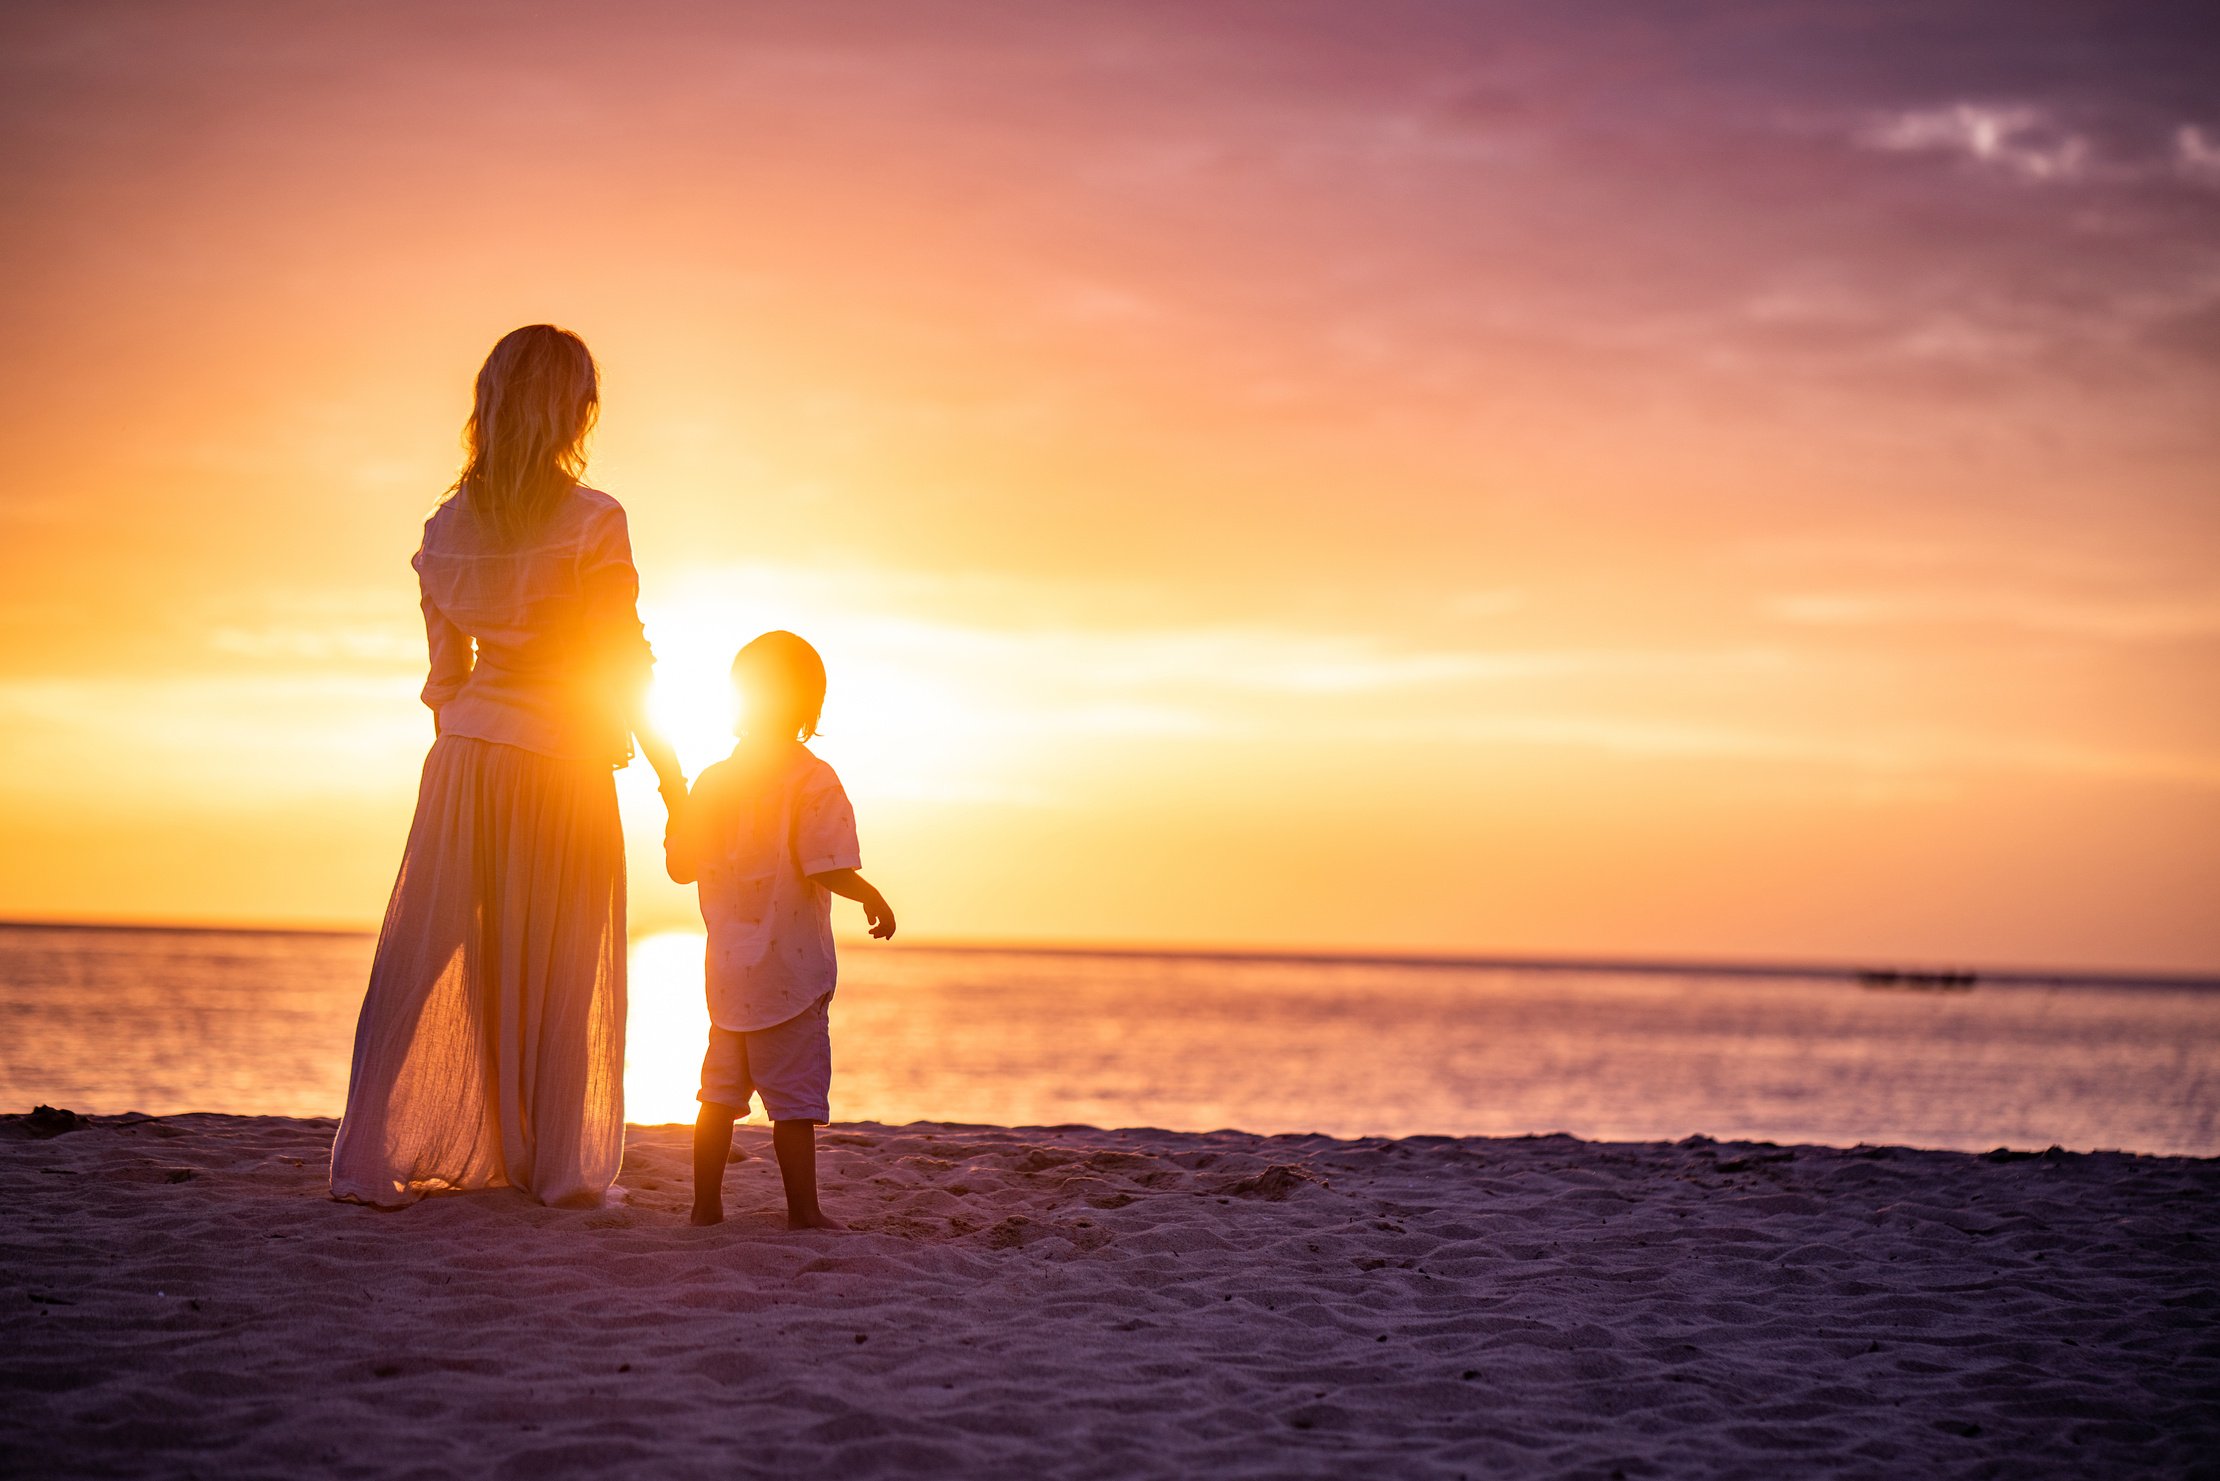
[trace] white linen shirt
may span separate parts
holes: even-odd
[[[644,690],[653,663],[636,610],[638,586],[623,508],[608,494],[579,485],[568,493],[540,528],[512,547],[490,537],[460,497],[440,503],[427,520],[412,564],[418,574],[431,668],[420,697],[438,716],[440,733],[482,739],[556,757],[623,765],[631,755],[627,697]]]
[[[707,934],[705,977],[710,1018],[717,1028],[744,1033],[769,1028],[791,1019],[834,990],[838,973],[831,927],[831,894],[808,875],[861,866],[853,809],[833,768],[797,743],[763,751],[744,745],[699,775],[673,839],[693,863]]]

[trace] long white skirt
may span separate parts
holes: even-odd
[[[623,843],[612,775],[606,765],[567,761],[477,739],[445,736],[429,752],[402,866],[384,920],[356,1035],[347,1105],[333,1150],[330,1187],[334,1197],[393,1207],[438,1190],[515,1186],[552,1206],[597,1206],[618,1174],[623,1148],[622,1072],[626,1016],[625,885]]]

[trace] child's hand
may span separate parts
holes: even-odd
[[[696,882],[697,866],[692,857],[693,850],[681,835],[689,800],[683,777],[666,778],[660,790],[666,809],[666,821],[662,840],[667,874],[675,883],[686,884]]]
[[[876,896],[872,899],[863,903],[871,937],[883,940],[891,939],[896,933],[896,921],[893,913],[882,896]]]
[[[863,906],[869,926],[869,935],[876,939],[892,939],[896,930],[895,918],[883,895],[854,869],[845,868],[818,872],[807,877],[814,882],[836,895],[853,900]]]

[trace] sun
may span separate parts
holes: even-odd
[[[703,572],[652,607],[642,603],[657,660],[649,710],[690,777],[731,751],[738,710],[729,670],[738,647],[759,632],[781,627],[800,633],[822,652],[828,668],[828,691],[818,752],[836,764],[852,793],[911,798],[977,795],[1008,786],[1006,749],[989,718],[1010,708],[980,702],[1006,682],[992,664],[958,644],[943,654],[945,630],[927,621],[850,611],[813,593],[783,601],[771,580],[719,584],[764,588],[747,601],[709,588]]]
[[[657,665],[649,699],[650,716],[676,750],[690,775],[731,749],[737,707],[729,676],[730,655],[687,636],[657,642]]]

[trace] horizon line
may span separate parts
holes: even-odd
[[[1030,941],[931,940],[893,945],[894,950],[956,954],[1160,958],[1207,961],[1401,967],[1435,970],[1490,970],[1673,976],[1779,977],[1813,980],[1857,980],[1873,974],[1928,976],[1944,973],[1971,974],[1973,985],[2151,987],[2220,990],[2220,972],[2014,966],[1987,967],[1955,961],[1941,967],[1875,960],[1862,963],[1659,957],[1593,956],[1578,954],[1461,953],[1353,948]],[[0,917],[0,930],[62,930],[300,936],[375,936],[370,926],[193,923]],[[687,927],[662,926],[639,933],[649,935]]]

